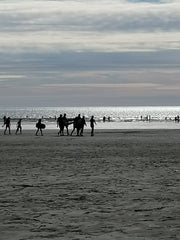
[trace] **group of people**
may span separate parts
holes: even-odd
[[[4,135],[6,135],[6,132],[8,131],[10,135],[11,133],[11,121],[10,117],[8,117],[4,116],[3,119],[3,126],[1,127],[4,127],[5,125]],[[22,127],[21,123],[22,119],[19,119],[17,123],[17,126],[15,134],[17,134],[19,131],[21,135],[22,133]]]
[[[85,116],[81,117],[81,116],[79,113],[77,117],[73,118],[67,118],[65,113],[64,115],[60,114],[60,115],[57,119],[57,126],[59,129],[58,136],[63,136],[64,134],[64,129],[66,129],[67,135],[71,135],[71,137],[76,129],[76,135],[79,136],[83,136],[84,128],[84,126],[87,126]],[[7,131],[11,134],[11,121],[10,117],[3,116],[3,128],[5,125],[4,135],[6,135]],[[40,133],[42,136],[43,134],[42,130],[46,128],[45,124],[42,123],[42,119],[39,119],[37,123],[36,122],[36,127],[37,129],[35,135],[37,136],[40,131]],[[96,122],[93,115],[90,119],[91,135],[92,136],[94,136],[94,126],[96,123]],[[19,133],[22,134],[22,124],[21,126],[22,119],[20,118],[17,123],[17,126],[15,134]],[[73,124],[73,128],[71,132],[70,134],[69,132],[69,128],[68,128],[70,124]]]
[[[79,113],[75,118],[70,118],[68,119],[64,113],[64,115],[60,114],[60,115],[57,119],[57,127],[59,127],[59,130],[58,135],[64,136],[64,128],[66,128],[67,135],[72,135],[76,129],[76,135],[79,136],[83,136],[84,128],[84,126],[87,126],[85,118],[85,116],[81,117]],[[94,124],[96,124],[96,122],[94,118],[94,116],[92,116],[90,120],[91,134],[91,136],[94,136]],[[71,132],[70,134],[69,132],[68,125],[73,124],[73,128]]]

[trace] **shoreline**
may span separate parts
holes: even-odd
[[[147,128],[141,129],[143,128],[135,129],[130,129],[132,128],[126,129],[109,129],[104,128],[100,129],[95,129],[95,135],[93,136],[96,136],[96,132],[99,136],[102,132],[102,134],[115,133],[121,133],[125,132],[134,133],[153,132],[157,133],[158,132],[170,132],[175,133],[180,132],[180,128],[171,129],[163,128],[157,128],[159,129],[153,128],[155,129]],[[34,127],[34,129],[22,129],[22,134],[19,133],[15,134],[16,129],[15,128],[11,129],[11,134],[9,135],[7,129],[7,133],[4,135],[4,133],[3,135],[4,130],[3,128],[0,132],[3,134],[1,134],[0,135],[4,136],[14,136],[13,135],[18,137],[19,136],[27,135],[30,133],[35,133],[37,129],[37,128]],[[42,130],[43,134],[43,136],[55,134],[57,134],[59,130],[59,128],[55,129],[44,129]],[[89,128],[84,129],[84,136],[91,132],[90,126]],[[64,132],[64,136],[58,136],[60,137],[64,137],[66,136],[71,137],[71,135],[67,135],[66,130],[65,128]],[[73,134],[73,136],[76,136],[76,129]],[[70,134],[72,130],[72,128],[71,127],[69,130]]]
[[[101,122],[97,122],[97,124],[95,126],[95,130],[101,130],[103,131],[104,129],[117,130],[124,130],[132,129],[130,130],[141,129],[143,130],[148,129],[158,129],[180,129],[180,123],[172,122],[174,121],[168,122],[158,122],[154,121],[156,122],[105,122],[107,123]],[[27,123],[22,122],[22,129],[25,130],[35,130],[36,128],[36,122],[30,123],[27,122]],[[56,122],[52,122],[50,123],[42,122],[46,124],[46,126],[45,131],[50,130],[58,130]],[[12,132],[13,131],[15,131],[17,127],[17,125],[14,121],[11,125]],[[85,126],[84,130],[90,130],[90,126],[89,122],[87,122],[87,126]],[[70,131],[71,131],[73,127],[72,123],[69,127]],[[2,123],[1,126],[2,132],[5,128],[6,127],[2,127]]]

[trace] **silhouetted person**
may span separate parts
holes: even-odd
[[[103,120],[104,123],[106,121],[106,117],[104,115]]]
[[[71,135],[72,137],[72,135],[75,130],[76,128],[77,130],[77,136],[79,136],[79,132],[80,128],[79,126],[81,123],[80,124],[81,118],[79,113],[78,116],[74,118],[73,127],[73,131],[72,129]]]
[[[36,134],[37,137],[39,130],[41,132],[41,136],[43,136],[42,129],[46,127],[43,127],[46,125],[42,124],[41,119],[39,119],[36,125],[37,129]]]
[[[22,119],[19,119],[17,123],[17,127],[15,135],[16,134],[17,134],[18,132],[19,130],[21,135],[22,133],[22,128],[21,123]]]
[[[4,135],[6,134],[7,128],[9,130],[9,134],[11,134],[10,127],[11,123],[10,125],[10,117],[6,118],[6,120],[4,125],[5,125]]]
[[[180,119],[179,115],[175,117],[175,122],[178,122],[179,124]]]
[[[61,113],[60,115],[57,119],[57,127],[59,127],[60,131],[59,129],[58,135],[64,135],[64,121]]]
[[[69,135],[68,124],[68,120],[66,116],[66,112],[63,117],[64,128],[65,126],[67,133],[67,135]]]
[[[4,127],[6,122],[6,118],[7,119],[5,115],[3,118],[3,123],[2,127]]]
[[[110,122],[110,115],[108,118],[108,122]]]
[[[81,125],[80,132],[80,136],[83,136],[84,126],[88,124],[86,124],[85,116],[83,116],[81,120]]]
[[[96,122],[94,118],[94,116],[92,116],[90,120],[91,134],[91,136],[94,136],[94,124],[96,124]]]

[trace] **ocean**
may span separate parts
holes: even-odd
[[[95,129],[180,129],[180,124],[174,121],[176,116],[180,115],[180,106],[171,106],[165,107],[160,106],[156,107],[143,106],[141,107],[28,107],[20,108],[18,107],[0,108],[0,117],[2,122],[3,116],[9,116],[11,119],[12,128],[16,126],[17,119],[22,118],[22,123],[23,129],[34,129],[37,119],[42,118],[44,123],[46,124],[47,129],[57,129],[56,122],[56,118],[61,114],[67,113],[67,118],[73,118],[79,114],[86,117],[87,125],[87,130],[89,127],[88,121],[93,114],[97,124],[96,123]],[[105,117],[105,122],[103,121],[103,117]]]

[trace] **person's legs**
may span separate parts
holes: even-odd
[[[79,130],[81,129],[77,128],[77,136],[79,136]]]
[[[91,136],[94,136],[94,128],[92,126],[91,132]]]
[[[41,135],[42,136],[43,136],[42,129],[40,129]]]
[[[35,135],[37,136],[39,131],[39,128],[38,128]]]
[[[70,135],[72,136],[72,135],[75,130],[75,126],[73,126],[73,130],[72,130]]]
[[[6,134],[7,128],[7,126],[4,131],[4,136]]]
[[[64,126],[61,126],[60,129],[60,135],[64,136]]]
[[[67,135],[69,135],[68,125],[67,127],[66,125]]]
[[[83,133],[84,127],[82,127],[80,132],[80,136],[83,136]]]

